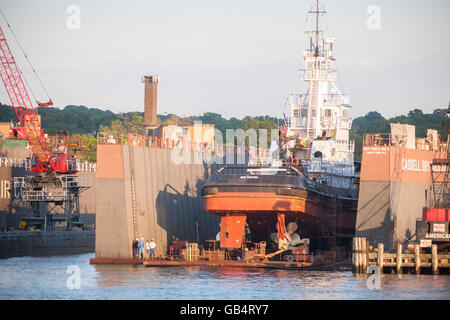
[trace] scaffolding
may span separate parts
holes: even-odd
[[[433,159],[431,166],[432,187],[433,207],[438,208],[450,208],[450,201],[448,191],[448,184],[449,168],[450,160],[448,156],[446,159]]]
[[[24,218],[28,225],[38,228],[44,227],[44,230],[52,229],[54,222],[64,222],[68,230],[74,227],[81,227],[85,224],[80,220],[80,204],[79,200],[80,194],[90,188],[92,183],[91,178],[70,175],[68,176],[54,176],[52,177],[38,176],[14,177],[13,184],[13,199],[28,203],[32,209],[32,216]],[[54,214],[57,208],[61,208],[63,213],[63,217],[56,217]],[[42,210],[42,206],[46,206],[46,211]]]

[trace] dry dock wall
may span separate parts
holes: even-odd
[[[403,243],[408,239],[414,240],[416,219],[422,218],[422,208],[427,205],[426,192],[430,196],[431,180],[430,164],[433,158],[439,158],[446,157],[446,153],[411,149],[389,146],[363,146],[363,152],[357,218],[355,236],[366,238],[374,247],[379,243],[384,243],[386,250],[394,250],[397,243]]]
[[[151,148],[123,145],[98,145],[97,154],[96,205],[96,241],[95,250],[97,258],[132,258],[131,242],[136,237],[143,237],[147,240],[154,239],[157,244],[157,255],[167,254],[168,248],[174,240],[179,240],[202,243],[208,239],[215,239],[216,235],[219,230],[219,219],[215,216],[204,211],[201,195],[201,187],[212,170],[217,170],[217,165],[209,166],[203,163],[199,164],[177,164],[172,161],[172,155],[173,150],[160,148]],[[191,159],[195,159],[193,153]]]

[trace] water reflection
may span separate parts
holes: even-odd
[[[191,267],[178,267],[162,268],[122,265],[89,265],[92,254],[62,257],[33,258],[27,257],[0,260],[0,299],[199,299],[218,299],[222,300],[235,299],[253,300],[266,299],[450,299],[450,278],[445,276],[381,275],[381,289],[369,289],[367,283],[370,275],[354,275],[348,271],[330,272],[332,271],[291,270],[229,267],[219,268]],[[66,283],[69,276],[66,271],[69,265],[79,265],[81,274],[81,290],[68,290]]]

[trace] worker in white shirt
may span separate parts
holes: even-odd
[[[155,253],[156,243],[155,244],[154,239],[152,239],[149,245],[150,247],[150,260],[152,256],[155,257]]]
[[[150,243],[148,239],[145,246],[146,250],[146,255],[149,260],[150,257]]]

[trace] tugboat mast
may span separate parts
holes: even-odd
[[[341,93],[335,84],[337,72],[334,66],[335,62],[333,47],[335,39],[323,36],[323,31],[320,30],[319,19],[320,14],[326,14],[326,11],[320,9],[318,0],[316,0],[315,7],[308,13],[315,16],[315,25],[308,29],[304,32],[309,38],[309,48],[303,51],[302,55],[305,62],[305,69],[302,69],[301,80],[308,83],[308,91],[304,94],[292,94],[290,98],[290,116],[287,120],[288,124],[288,135],[295,136],[300,139],[313,139],[323,135],[324,131],[327,137],[331,137],[340,140],[348,140],[351,121],[348,117],[348,110],[350,107],[348,103],[348,96]]]
[[[320,1],[316,0],[316,32],[315,30],[316,34],[316,57],[320,56],[319,55],[318,37],[319,33],[319,2]]]

